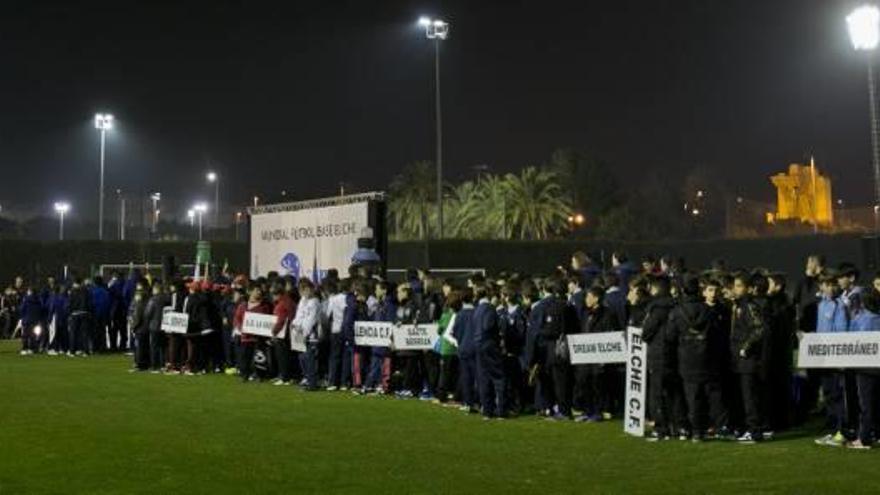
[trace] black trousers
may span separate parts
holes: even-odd
[[[134,336],[137,341],[135,360],[135,365],[138,370],[146,370],[150,368],[150,353],[151,345],[150,332],[146,331],[138,332]]]
[[[739,373],[740,389],[742,397],[745,425],[748,432],[757,433],[761,432],[766,424],[763,408],[762,399],[764,395],[759,373],[753,372]]]
[[[458,359],[456,355],[439,356],[439,376],[435,395],[438,400],[445,403],[448,399],[450,394],[457,395],[456,389],[458,370]]]
[[[717,429],[727,427],[729,420],[727,409],[723,397],[721,384],[719,380],[712,378],[685,377],[683,381],[683,388],[687,406],[689,423],[694,434],[701,434],[705,432],[710,424]]]
[[[655,424],[654,428],[657,433],[670,435],[680,430],[687,428],[686,405],[681,380],[676,372],[662,367],[648,369],[648,406]]]
[[[247,381],[253,374],[254,370],[254,358],[256,347],[256,342],[242,342],[240,345],[241,352],[239,362],[239,369],[240,375],[243,381]]]
[[[512,356],[508,355],[503,357],[503,366],[506,382],[506,401],[507,406],[510,411],[521,412],[525,407],[527,393],[525,388],[526,384],[525,375],[522,363],[518,356]]]
[[[278,374],[278,378],[286,382],[291,380],[291,374],[290,370],[291,364],[291,356],[290,343],[287,337],[283,339],[276,338],[272,339],[273,353],[277,366]]]
[[[594,364],[585,364],[581,365],[573,366],[575,386],[574,389],[574,405],[588,415],[599,415],[604,409],[603,398],[605,395],[605,386],[602,365]]]
[[[880,375],[873,373],[856,372],[856,380],[858,389],[859,413],[859,421],[858,436],[862,443],[869,446],[875,440],[876,415],[876,411],[878,399],[878,392],[880,392]]]
[[[500,351],[496,349],[482,349],[477,356],[477,368],[480,399],[483,415],[489,417],[506,417],[508,412],[505,398],[506,390],[505,378]]]
[[[572,374],[571,365],[567,362],[563,360],[557,359],[554,344],[549,344],[543,347],[543,355],[540,363],[542,368],[539,378],[540,382],[540,386],[544,394],[551,392],[559,413],[566,416],[571,416],[572,392]]]
[[[150,368],[154,370],[160,370],[164,365],[164,360],[166,335],[162,332],[149,332],[149,349],[150,359],[149,357]]]

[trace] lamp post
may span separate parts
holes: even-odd
[[[105,141],[106,131],[113,129],[114,117],[110,114],[103,114],[99,113],[95,115],[95,127],[99,130],[100,136],[100,175],[99,198],[98,233],[99,240],[103,240],[104,190],[105,154]]]
[[[872,56],[874,51],[880,42],[880,11],[877,7],[870,5],[865,5],[855,9],[846,19],[848,30],[854,49],[865,52],[867,60],[870,123],[872,152],[872,162],[874,174],[874,184],[875,204],[880,204],[880,143],[878,143],[878,123],[876,93]]]
[[[161,199],[161,193],[157,192],[151,194],[150,198],[151,198],[153,210],[152,221],[152,227],[151,229],[154,236],[157,234],[158,224],[160,211],[158,207]]]
[[[191,228],[195,228],[195,218],[196,212],[192,209],[191,209],[187,211],[187,216],[189,220]]]
[[[213,171],[209,171],[206,175],[206,179],[209,183],[214,184],[215,188],[214,209],[214,219],[213,226],[215,229],[219,229],[220,195],[220,186],[219,175]]]
[[[434,41],[435,88],[436,148],[437,189],[436,196],[438,211],[438,238],[443,238],[443,205],[442,143],[442,123],[440,77],[440,42],[448,38],[450,24],[440,19],[434,19],[427,17],[421,17],[418,24],[423,27],[427,38]]]
[[[199,241],[203,240],[203,214],[209,209],[205,203],[198,203],[192,208],[194,209],[189,211],[193,212],[194,211],[197,216],[198,220],[198,239]]]
[[[58,213],[59,217],[59,240],[64,240],[64,219],[65,215],[70,209],[70,204],[66,202],[56,202],[54,205],[54,210]]]

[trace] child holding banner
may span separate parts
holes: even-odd
[[[389,347],[372,347],[371,352],[370,370],[365,388],[380,393],[388,393],[390,389],[391,365],[391,357]],[[394,321],[397,311],[396,301],[391,293],[391,285],[385,281],[380,281],[375,288],[375,298],[378,302],[372,320],[379,322],[390,322]]]
[[[838,447],[845,445],[846,440],[843,433],[846,425],[845,376],[843,372],[835,370],[828,370],[822,372],[821,381],[821,387],[825,399],[827,417],[832,430],[829,434],[815,440],[818,445]],[[820,333],[845,332],[849,330],[849,315],[845,301],[841,299],[841,295],[835,274],[826,271],[820,275],[819,286],[822,296],[818,306],[816,332]]]
[[[256,284],[251,290],[247,302],[242,301],[236,307],[233,319],[233,328],[236,333],[240,335],[241,354],[239,360],[239,373],[243,382],[254,381],[254,358],[256,347],[259,337],[250,334],[242,333],[242,329],[246,312],[250,312],[264,314],[272,314],[272,307],[264,300],[262,289]]]

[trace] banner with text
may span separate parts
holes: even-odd
[[[188,314],[180,312],[167,311],[163,313],[161,328],[162,331],[168,333],[184,334],[187,332],[188,322]]]
[[[262,313],[246,312],[244,316],[242,327],[242,333],[258,336],[267,337],[273,337],[272,330],[277,322],[277,316]],[[277,337],[283,339],[286,335],[286,329],[282,328]]]
[[[264,276],[273,271],[283,275],[290,275],[296,278],[307,278],[315,281],[322,280],[328,270],[335,269],[345,274],[357,249],[357,240],[369,222],[369,201],[355,203],[255,214],[251,216],[250,257],[251,278]]]
[[[797,368],[880,368],[880,332],[836,332],[834,333],[804,333],[800,341]]]
[[[625,406],[624,429],[625,433],[643,438],[645,432],[647,373],[647,345],[641,340],[642,330],[636,327],[629,327],[627,333],[625,396]]]
[[[291,346],[291,350],[298,352],[304,352],[303,353],[307,351],[305,335],[301,328],[291,326],[291,340],[290,338]]]
[[[394,324],[390,322],[380,322],[358,321],[355,324],[355,343],[357,346],[370,347],[391,347]]]
[[[606,332],[602,333],[582,334],[572,334],[567,336],[571,365],[613,363],[626,361],[625,345],[623,332]]]
[[[432,350],[439,338],[437,324],[418,324],[416,325],[405,325],[395,326],[393,330],[393,346],[395,350]]]

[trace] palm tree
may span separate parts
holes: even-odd
[[[435,209],[433,201],[436,181],[436,177],[432,163],[428,161],[419,161],[406,166],[401,173],[394,177],[390,186],[390,192],[389,211],[393,219],[393,232],[398,239],[425,239],[430,235],[431,215]]]
[[[572,207],[571,202],[559,182],[558,175],[554,172],[533,167],[527,167],[521,171],[519,175],[507,174],[503,181],[505,191],[503,195],[504,203],[496,206],[504,211],[503,216],[510,228],[510,236],[522,239],[547,239],[551,234],[563,230]]]
[[[498,238],[504,236],[504,212],[503,207],[505,190],[502,178],[494,175],[483,175],[475,182],[467,181],[452,190],[451,198],[449,202],[451,232],[455,237],[464,238]]]

